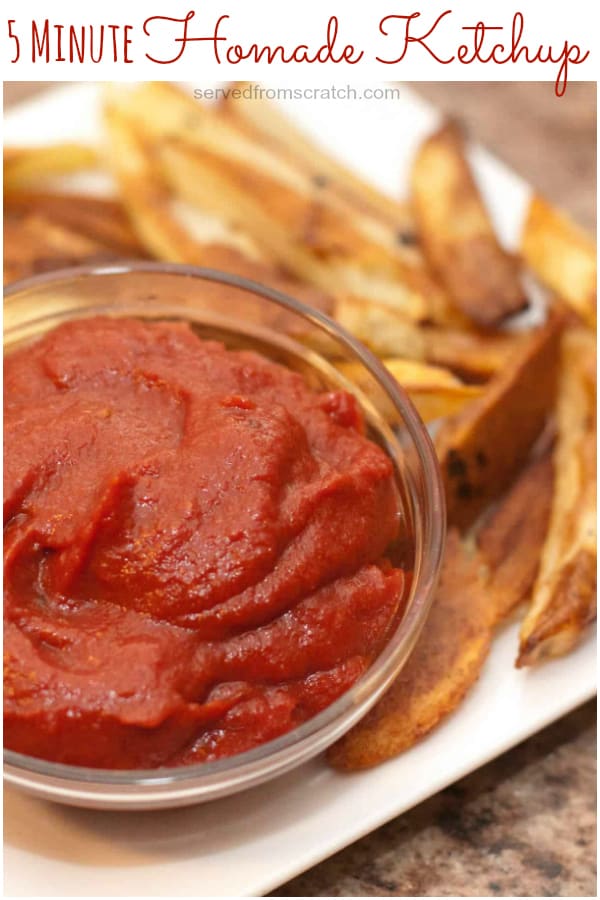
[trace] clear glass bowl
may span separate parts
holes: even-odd
[[[406,608],[387,644],[364,676],[332,705],[291,732],[250,751],[220,761],[182,767],[147,770],[104,770],[59,764],[5,750],[5,779],[13,784],[45,798],[69,804],[100,808],[145,809],[180,806],[209,800],[245,789],[277,776],[319,754],[355,724],[368,711],[397,676],[410,655],[430,607],[441,561],[445,528],[445,510],[439,470],[429,435],[407,396],[376,358],[363,346],[328,317],[279,292],[235,276],[211,270],[158,263],[129,263],[121,265],[76,268],[34,277],[9,286],[5,291],[4,332],[5,353],[64,321],[99,314],[188,321],[202,335],[220,339],[229,347],[250,347],[301,372],[318,388],[342,387],[355,393],[364,411],[371,437],[384,447],[395,467],[405,529],[413,539],[398,552],[411,555],[414,572]],[[361,390],[341,376],[330,360],[353,362],[351,369]]]

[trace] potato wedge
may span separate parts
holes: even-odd
[[[519,274],[518,263],[500,245],[467,160],[462,137],[455,125],[448,123],[422,144],[414,163],[411,181],[417,227],[428,259],[434,270],[460,310],[480,327],[495,328],[510,316],[527,308],[528,302]]]
[[[539,575],[534,586],[530,608],[522,624],[517,666],[530,665],[544,659],[566,653],[579,641],[587,625],[596,615],[596,566],[597,544],[596,519],[596,389],[595,381],[596,345],[593,335],[583,329],[568,329],[564,335],[561,348],[561,366],[557,405],[557,439],[554,454],[556,481],[548,533],[543,549]]]
[[[542,282],[552,290],[576,312],[583,322],[594,329],[597,321],[597,265],[595,241],[565,215],[555,209],[541,197],[535,195],[530,203],[521,238],[521,252],[526,262]]]
[[[397,679],[378,703],[360,722],[327,751],[327,759],[334,768],[348,771],[362,769],[376,765],[407,750],[428,733],[458,705],[478,677],[489,650],[493,628],[493,618],[484,588],[485,574],[478,557],[467,551],[456,530],[448,534],[440,580],[430,613],[412,654]]]
[[[479,551],[490,572],[487,593],[498,623],[502,622],[522,603],[528,599],[539,569],[541,554],[547,532],[551,508],[554,479],[552,456],[549,450],[528,464],[479,529],[476,539]]]
[[[488,504],[504,492],[526,461],[531,448],[542,431],[554,403],[559,359],[560,335],[564,319],[554,314],[543,327],[529,335],[526,341],[488,385],[483,395],[441,427],[436,443],[446,490],[448,521],[464,528],[471,524]]]
[[[52,176],[65,174],[80,170],[96,168],[98,164],[98,157],[95,148],[80,144],[66,142],[50,145],[10,148],[4,154],[4,188],[5,192],[42,182]]]
[[[466,385],[447,370],[410,360],[395,358],[385,358],[381,361],[396,380],[406,391],[424,421],[429,422],[458,412],[467,403],[481,394],[483,388],[473,385]],[[350,381],[369,394],[369,383],[363,379],[364,369],[360,364],[349,362],[338,362],[335,367]],[[391,403],[383,413],[390,424],[397,424],[398,416]]]

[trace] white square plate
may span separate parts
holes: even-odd
[[[458,710],[425,740],[398,758],[369,771],[351,775],[335,773],[319,758],[272,783],[211,804],[178,810],[141,813],[114,813],[72,809],[37,800],[7,787],[5,794],[5,893],[14,896],[259,896],[269,891],[510,748],[594,695],[596,680],[596,649],[592,635],[573,654],[529,672],[514,669],[518,630],[515,624],[507,626],[495,641],[481,679]],[[410,159],[419,141],[435,124],[439,114],[404,88],[399,99],[283,102],[286,111],[332,151],[391,194],[403,194]],[[63,139],[94,139],[98,134],[98,89],[93,85],[63,86],[10,111],[5,118],[5,143],[40,143]],[[531,190],[528,185],[480,148],[473,148],[472,159],[502,239],[515,247]]]

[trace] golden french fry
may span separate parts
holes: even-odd
[[[518,263],[500,245],[468,163],[461,135],[455,125],[447,124],[422,144],[415,160],[412,173],[412,190],[418,230],[426,254],[435,271],[460,310],[479,326],[493,329],[508,317],[526,308],[528,302],[519,275]]]
[[[469,401],[480,395],[482,388],[472,385],[466,385],[447,370],[410,360],[394,358],[384,358],[382,362],[400,385],[404,388],[424,421],[429,422],[457,412]],[[369,395],[369,383],[364,377],[364,369],[360,364],[349,362],[338,362],[335,367],[350,381]],[[391,404],[382,412],[389,423],[396,423],[398,416]]]
[[[336,298],[333,310],[333,318],[347,330],[364,343],[378,356],[400,356],[411,359],[425,361],[426,351],[423,330],[410,320],[395,313],[388,307],[379,304],[362,301],[351,297],[343,296]]]
[[[546,658],[566,653],[579,641],[586,626],[596,615],[596,567],[597,545],[596,514],[596,389],[595,381],[596,343],[592,334],[581,328],[565,331],[561,348],[561,364],[556,415],[558,432],[554,454],[555,488],[547,537],[543,548],[540,569],[533,591],[530,608],[522,624],[517,666],[530,665]]]
[[[336,769],[357,770],[374,766],[408,749],[429,732],[458,705],[478,677],[488,652],[493,630],[493,619],[485,590],[485,576],[480,559],[465,548],[455,530],[448,535],[441,574],[432,609],[410,658],[398,677],[383,697],[360,722],[327,751],[327,759]]]
[[[98,159],[96,150],[88,146],[66,142],[50,145],[10,148],[4,151],[4,187],[5,193],[47,179],[51,176],[66,174],[85,169],[97,168]]]
[[[355,208],[377,219],[388,228],[394,230],[396,242],[410,253],[417,243],[414,217],[410,206],[386,195],[323,150],[300,129],[274,104],[259,94],[259,86],[249,82],[236,83],[239,95],[235,97],[231,91],[224,99],[219,107],[236,127],[256,141],[266,142],[295,165],[303,167],[310,175],[316,185],[335,193]],[[249,91],[253,95],[249,103],[246,95]]]
[[[171,197],[156,168],[152,155],[148,153],[143,141],[116,107],[106,106],[104,110],[103,123],[108,140],[105,145],[105,160],[117,183],[122,199],[138,238],[150,254],[164,260],[176,262],[194,262],[195,245],[184,227],[178,223],[171,211]]]
[[[417,248],[405,246],[390,224],[317,181],[304,163],[281,151],[281,147],[257,138],[216,108],[197,103],[178,89],[164,84],[147,84],[118,100],[128,117],[142,130],[160,158],[165,176],[175,193],[196,207],[239,225],[264,248],[268,256],[295,276],[323,290],[363,296],[391,306],[416,321],[432,321],[462,325],[466,322],[433,280]]]
[[[519,334],[485,334],[433,327],[421,327],[388,307],[345,296],[336,298],[333,313],[334,318],[375,352],[378,356],[387,357],[399,356],[416,361],[424,361],[451,371],[470,382],[484,382],[505,366],[510,358],[524,342],[527,337]]]
[[[262,261],[253,243],[221,223],[188,215],[184,216],[176,208],[168,188],[155,169],[155,162],[144,141],[119,109],[107,105],[105,112],[105,126],[109,139],[107,153],[108,162],[119,186],[123,200],[139,240],[150,254],[166,261],[185,263],[223,270],[274,288],[298,299],[312,307],[329,312],[334,301],[327,294],[300,283]]]
[[[4,280],[5,284],[36,274],[66,267],[88,263],[98,263],[113,260],[123,256],[94,239],[66,228],[52,221],[40,214],[36,213],[17,217],[5,213],[4,222]]]
[[[490,572],[490,579],[486,588],[490,604],[494,608],[498,623],[502,621],[520,604],[529,598],[539,567],[541,554],[548,527],[551,506],[554,479],[551,453],[547,451],[527,465],[519,475],[514,483],[483,523],[477,534],[477,546]]]
[[[123,207],[119,201],[83,194],[63,193],[33,190],[10,191],[5,197],[5,213],[14,217],[38,214],[56,224],[97,241],[108,248],[119,252],[125,256],[138,257],[144,255],[144,250],[132,229]]]
[[[504,368],[526,340],[526,334],[496,334],[460,331],[452,329],[433,328],[422,328],[425,350],[425,357],[428,362],[451,370],[464,380],[479,382],[486,381]]]
[[[565,215],[555,209],[541,197],[535,195],[530,203],[521,238],[521,252],[524,259],[538,277],[575,311],[590,328],[596,328],[597,280],[597,265],[595,241]]]
[[[338,197],[355,212],[354,218],[357,222],[375,220],[384,228],[377,236],[389,246],[393,246],[409,267],[423,271],[427,268],[421,249],[411,206],[383,193],[323,150],[272,103],[256,93],[260,86],[249,82],[236,84],[240,96],[236,97],[230,92],[218,107],[238,129],[259,143],[266,143],[281,156],[307,172],[315,186]],[[431,320],[440,324],[467,327],[469,322],[438,286],[433,284],[429,275],[423,275],[421,290],[429,296]],[[249,103],[245,95],[249,90],[254,97]]]
[[[436,443],[446,490],[448,521],[461,527],[469,526],[488,504],[503,493],[526,461],[531,448],[541,432],[553,407],[556,391],[560,338],[563,321],[559,315],[553,315],[543,327],[532,333],[505,366],[487,386],[485,392],[455,417],[444,423],[437,437]]]
[[[187,146],[180,141],[170,140],[161,147],[160,154],[164,172],[173,191],[193,205],[224,217],[231,217],[263,247],[271,258],[299,278],[329,292],[341,292],[397,308],[414,321],[422,321],[430,318],[431,308],[426,289],[416,282],[427,278],[423,273],[403,271],[401,265],[382,245],[365,237],[356,227],[351,217],[342,217],[314,195],[306,194],[277,181],[272,174],[259,171],[246,160],[231,160],[200,148]]]
[[[153,154],[127,117],[119,108],[107,105],[104,111],[104,126],[108,139],[106,146],[106,161],[118,184],[124,204],[137,235],[149,253],[167,261],[204,265],[210,265],[218,257],[231,263],[242,248],[249,257],[258,256],[251,242],[240,240],[239,235],[217,223],[211,222],[196,215],[185,215],[177,208],[170,191],[157,168]]]

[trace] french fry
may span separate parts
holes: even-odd
[[[423,330],[408,319],[395,313],[388,307],[378,304],[365,302],[351,297],[336,297],[333,312],[335,320],[365,344],[378,356],[400,356],[411,359],[425,361],[426,351]]]
[[[66,142],[51,145],[11,148],[4,156],[4,188],[5,192],[41,182],[52,176],[67,174],[76,171],[95,168],[99,164],[96,150],[91,147],[80,144]]]
[[[478,677],[489,650],[493,629],[493,613],[487,600],[485,589],[485,572],[477,555],[471,555],[455,530],[448,535],[440,579],[431,611],[413,651],[397,679],[371,711],[327,752],[327,759],[333,767],[343,770],[358,770],[374,766],[407,750],[428,733],[456,708]]]
[[[243,242],[232,229],[201,226],[196,217],[194,233],[190,229],[190,220],[185,224],[175,211],[171,194],[155,168],[155,162],[142,139],[125,116],[117,108],[106,106],[104,123],[109,139],[107,147],[107,160],[120,188],[123,201],[139,239],[150,254],[160,259],[219,269],[265,284],[323,311],[330,311],[333,301],[328,295],[297,282],[262,261],[250,243]],[[220,243],[213,243],[216,237]]]
[[[133,227],[139,239],[150,254],[159,258],[175,262],[195,261],[191,257],[195,251],[195,247],[184,227],[177,222],[171,212],[171,197],[157,170],[152,157],[147,151],[142,140],[131,127],[126,118],[115,108],[108,106],[104,109],[103,124],[108,139],[105,143],[105,161],[115,178]]]
[[[522,603],[528,599],[539,569],[540,559],[549,521],[554,480],[551,452],[547,451],[527,465],[479,529],[476,539],[479,551],[490,572],[490,578],[486,588],[488,597],[498,622],[502,622]]]
[[[455,417],[444,423],[438,435],[436,443],[446,490],[448,521],[463,528],[471,524],[487,505],[505,491],[527,459],[530,450],[543,428],[554,405],[559,357],[560,337],[563,321],[561,316],[553,315],[543,327],[532,333],[506,366],[488,385],[484,393]]]
[[[370,198],[368,209],[378,214],[360,216],[360,222],[379,229],[379,236],[389,235],[391,222],[395,222],[399,204],[369,186],[315,147],[316,159],[311,158],[311,144],[302,138],[305,149],[290,153],[290,148],[296,144],[299,133],[281,114],[273,112],[284,124],[278,140],[265,139],[265,133],[250,123],[250,119],[231,114],[231,109],[225,105],[217,106],[198,103],[176,86],[162,82],[145,84],[128,93],[119,90],[112,98],[155,142],[176,137],[186,146],[205,150],[228,160],[252,165],[256,171],[271,176],[282,185],[313,197],[320,196],[341,210],[348,211],[350,196],[356,212],[366,213],[366,196]],[[332,190],[333,186],[323,184],[323,167],[338,175],[338,182],[353,185],[350,192]],[[414,253],[412,236],[394,234],[389,240],[401,252]],[[362,196],[362,203],[355,199]]]
[[[568,652],[580,639],[587,625],[596,615],[596,562],[597,550],[596,517],[596,392],[595,380],[596,346],[594,336],[582,328],[565,331],[561,349],[561,367],[557,405],[557,439],[554,454],[556,482],[547,537],[543,549],[539,573],[533,591],[530,608],[522,624],[517,666],[525,666]]]
[[[355,208],[377,219],[388,228],[394,230],[397,242],[409,252],[417,243],[416,229],[413,214],[410,206],[386,195],[323,150],[300,129],[274,104],[260,95],[258,85],[248,82],[236,85],[240,96],[236,97],[230,92],[219,105],[227,118],[254,140],[266,142],[286,158],[309,173],[315,183],[333,192]],[[252,93],[252,101],[247,103],[244,94],[248,92]]]
[[[171,145],[174,151],[182,150],[182,162],[186,163],[186,172],[195,170],[193,150],[197,156],[196,166],[210,174],[212,167],[216,179],[220,172],[236,181],[248,182],[247,188],[251,198],[258,191],[266,189],[265,202],[272,204],[275,213],[284,217],[283,221],[304,237],[311,230],[314,242],[321,238],[337,247],[351,239],[353,250],[375,254],[376,259],[390,261],[390,256],[374,243],[363,247],[350,224],[334,216],[328,207],[323,215],[324,221],[314,221],[317,198],[323,194],[303,170],[299,169],[266,146],[250,138],[211,107],[197,103],[179,89],[165,83],[147,83],[130,94],[119,94],[118,104],[133,124],[150,138],[157,150],[164,144]],[[181,185],[182,179],[167,166],[167,171],[187,192],[188,186]],[[341,227],[339,236],[333,232],[333,225]],[[232,210],[225,209],[226,216],[231,216]],[[216,200],[218,211],[222,209]],[[191,198],[198,196],[192,191]]]
[[[5,214],[4,225],[4,280],[5,284],[36,274],[61,268],[88,263],[97,263],[110,261],[122,257],[99,242],[55,223],[39,214],[33,214],[16,218]]]
[[[412,190],[418,231],[430,263],[460,310],[479,326],[494,329],[510,316],[525,309],[528,303],[519,275],[518,264],[500,245],[468,163],[461,135],[454,125],[446,124],[422,145],[415,160],[412,173]]]
[[[313,196],[303,194],[276,181],[271,175],[260,172],[246,162],[228,160],[202,149],[188,147],[180,141],[172,140],[162,146],[161,153],[163,169],[173,191],[195,206],[223,216],[232,216],[263,247],[271,258],[295,276],[331,293],[338,292],[374,301],[397,309],[415,322],[427,320],[433,314],[426,287],[416,284],[418,279],[425,280],[425,276],[407,271],[377,242],[366,239],[358,230],[350,217],[341,217]]]
[[[467,403],[480,395],[482,388],[472,385],[466,385],[447,370],[410,360],[394,358],[384,358],[382,362],[395,379],[406,391],[424,421],[429,422],[456,413]],[[349,362],[338,362],[335,367],[357,387],[369,394],[369,384],[364,378],[364,369],[360,364]],[[396,424],[398,415],[391,402],[383,412],[386,419],[390,424]]]
[[[463,325],[465,321],[431,277],[417,249],[405,247],[389,224],[351,205],[344,197],[324,186],[300,165],[273,146],[252,138],[217,109],[196,103],[177,88],[161,84],[147,84],[119,101],[128,116],[152,142],[161,161],[166,178],[176,194],[197,207],[242,226],[260,244],[271,259],[297,277],[325,291],[352,294],[392,306],[416,321],[434,321]]]
[[[49,221],[88,237],[125,256],[139,257],[146,254],[132,229],[124,209],[118,201],[81,194],[63,193],[33,190],[20,190],[7,193],[5,197],[5,213],[15,217],[36,214],[46,217]]]
[[[395,246],[398,253],[410,267],[424,272],[427,267],[421,249],[411,206],[385,194],[325,152],[272,103],[259,95],[260,86],[249,82],[239,84],[239,98],[230,92],[220,104],[219,108],[236,127],[255,141],[267,144],[286,159],[306,172],[320,190],[335,195],[354,212],[353,218],[361,222],[361,215],[366,214],[364,221],[376,220],[384,230],[378,233],[388,246]],[[463,316],[444,291],[428,277],[422,279],[421,289],[429,295],[431,321],[457,327],[469,327],[469,320]],[[244,98],[244,92],[252,92],[254,99],[249,103]]]
[[[595,244],[592,238],[566,216],[555,209],[541,197],[535,195],[530,203],[521,238],[521,252],[526,262],[538,277],[576,312],[584,323],[594,330],[596,326],[597,282],[597,264]]]
[[[422,329],[425,348],[425,358],[432,364],[447,368],[467,381],[481,382],[486,381],[504,368],[527,340],[524,334],[494,334],[471,332],[463,332],[456,330],[431,327]]]
[[[420,327],[388,307],[375,303],[370,303],[350,297],[336,298],[333,313],[334,318],[378,355],[384,357],[400,356],[408,359],[425,362],[450,370],[465,380],[471,382],[483,382],[505,367],[509,360],[526,339],[523,334],[485,334],[432,327]]]

